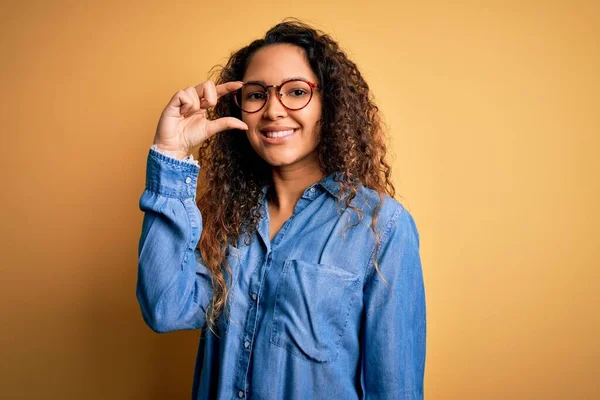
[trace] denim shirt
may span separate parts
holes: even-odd
[[[381,243],[377,257],[383,280],[372,263],[376,241],[371,226],[373,209],[379,200],[377,193],[361,186],[351,204],[362,210],[365,217],[357,224],[357,213],[336,202],[341,193],[333,174],[305,189],[291,216],[271,241],[269,234],[269,218],[265,189],[261,199],[261,219],[249,245],[240,240],[237,247],[230,246],[226,257],[233,272],[225,277],[231,286],[226,316],[221,314],[214,333],[204,328],[200,339],[192,392],[193,399],[406,399],[422,399],[426,343],[426,318],[425,295],[419,250],[419,237],[413,218],[400,203],[386,195],[376,225]],[[195,202],[199,166],[172,158],[151,148],[147,159],[146,186],[138,203],[144,215],[139,247],[137,295],[144,321],[155,332],[202,328],[206,322],[206,311],[212,296],[211,273],[203,264],[197,245],[202,231],[202,216]]]

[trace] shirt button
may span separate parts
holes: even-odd
[[[249,341],[245,341],[244,346],[246,348],[248,348],[250,345]]]
[[[244,393],[243,391],[239,391],[238,393],[238,397],[242,398],[244,397]]]
[[[188,177],[185,179],[185,183],[189,184],[192,180],[190,177]]]
[[[310,187],[310,192],[314,192],[313,193],[315,192],[315,188],[313,186],[311,189]]]
[[[252,293],[251,296],[253,300],[257,300],[257,295],[256,293]]]

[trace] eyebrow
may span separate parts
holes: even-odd
[[[287,81],[296,79],[300,79],[309,81],[311,80],[301,76],[296,76],[294,77],[290,77],[283,79],[280,83],[280,84]],[[253,80],[251,81],[247,81],[244,83],[251,84],[260,84],[264,86],[267,86],[265,82],[261,80]]]

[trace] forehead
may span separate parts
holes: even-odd
[[[296,77],[302,77],[311,81],[316,82],[317,79],[309,64],[304,50],[297,46],[289,44],[278,44],[264,47],[253,54],[242,81],[262,81],[268,84],[278,84],[289,78]]]

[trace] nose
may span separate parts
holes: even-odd
[[[267,87],[268,94],[264,110],[263,116],[268,119],[275,120],[279,118],[287,116],[287,110],[280,101],[277,87]]]

